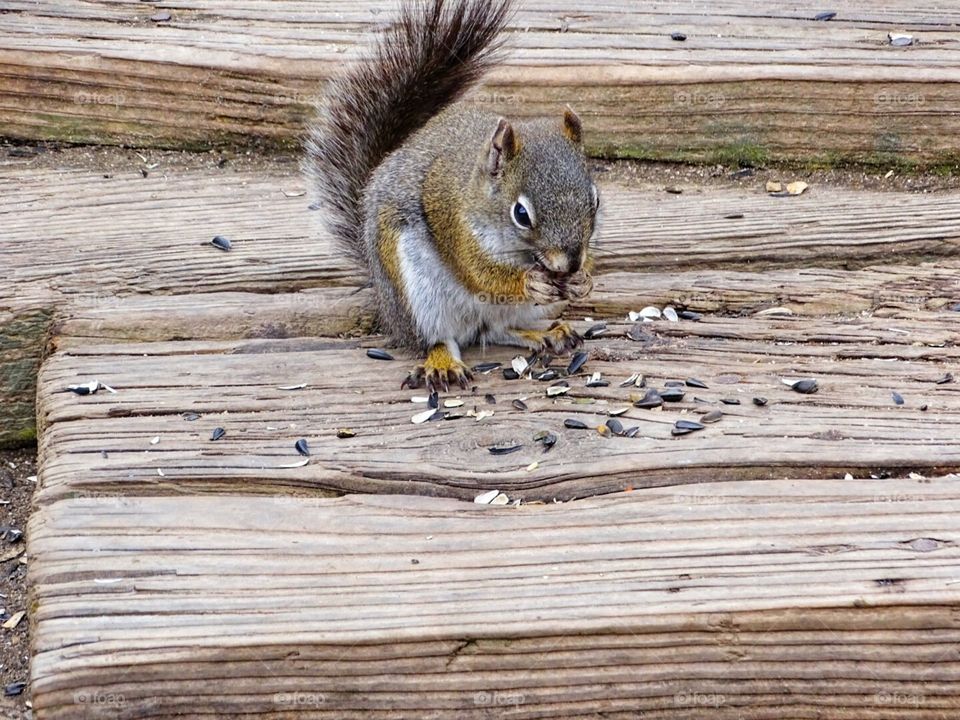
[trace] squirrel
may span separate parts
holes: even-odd
[[[472,374],[461,358],[461,348],[477,343],[517,345],[540,353],[565,354],[584,341],[567,323],[555,322],[546,329],[536,329],[538,322],[556,315],[557,303],[586,297],[591,290],[589,246],[597,224],[600,199],[586,162],[581,119],[568,107],[555,118],[512,121],[459,100],[500,59],[502,33],[512,13],[514,0],[409,0],[366,58],[330,81],[307,141],[307,170],[330,231],[341,249],[367,271],[377,297],[377,323],[396,345],[419,351],[426,358],[400,385],[448,391],[452,383],[466,388]]]

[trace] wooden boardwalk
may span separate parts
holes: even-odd
[[[5,177],[16,192],[1,196],[13,241],[2,248],[19,288],[3,298],[5,332],[36,311],[51,334],[37,392],[41,468],[29,546],[34,632],[32,687],[36,718],[296,717],[301,718],[633,717],[950,719],[960,705],[958,602],[960,383],[957,323],[960,298],[960,204],[955,195],[861,192],[817,186],[797,198],[770,198],[761,187],[687,187],[681,196],[650,186],[603,185],[606,212],[595,295],[567,313],[579,329],[607,321],[608,333],[587,343],[590,359],[566,396],[546,397],[547,382],[483,374],[447,413],[494,412],[416,425],[410,418],[425,408],[398,387],[413,358],[372,361],[366,297],[314,227],[293,166],[280,164],[257,170],[166,168],[146,177],[67,169],[57,174],[25,164]],[[703,381],[660,410],[637,409],[622,382],[635,372],[660,389],[669,381]],[[697,311],[700,319],[632,324],[625,315],[650,304]],[[671,427],[719,409],[721,420],[692,435],[673,437]],[[619,411],[637,437],[603,437],[594,429]],[[58,251],[41,264],[22,239],[55,237]],[[488,347],[468,359],[509,363],[517,350]],[[497,489],[520,506],[478,506],[473,497]],[[65,387],[94,379],[116,389],[78,397]],[[782,381],[816,378],[820,392],[800,395]],[[232,237],[235,249],[225,254],[204,244],[214,233]],[[543,429],[559,437],[548,452],[533,437]],[[587,388],[587,374],[600,371],[610,386]],[[518,452],[493,456],[488,448],[516,444]],[[293,448],[301,437],[311,446],[308,459]],[[580,419],[589,429],[566,429],[566,419]]]
[[[225,157],[65,151],[0,150],[0,446],[38,436],[39,480],[28,536],[33,708],[37,720],[209,718],[352,719],[952,720],[960,714],[960,195],[883,192],[815,184],[800,197],[771,197],[759,179],[683,183],[682,194],[664,192],[666,182],[616,183],[599,167],[604,204],[594,295],[565,313],[579,330],[606,323],[566,394],[548,395],[549,382],[478,373],[474,387],[441,397],[447,419],[414,424],[427,407],[399,385],[415,358],[373,361],[369,295],[320,230],[293,156],[260,159],[261,150],[295,146],[321,86],[386,20],[384,1],[6,1],[0,9],[0,135],[29,143],[50,140],[155,148],[219,148]],[[525,0],[509,31],[510,58],[471,99],[515,116],[540,115],[570,103],[583,115],[594,155],[754,165],[772,161],[827,167],[852,161],[898,168],[955,169],[960,153],[960,9],[943,4],[847,2],[830,21],[814,21],[824,4],[673,0],[651,4]],[[630,311],[669,306],[695,315],[644,323],[629,320]],[[635,400],[679,382],[684,397],[645,410]],[[472,348],[468,361],[510,363],[516,348]],[[85,397],[66,388],[93,380],[109,387]],[[784,383],[816,380],[818,392],[801,394]],[[700,422],[704,429],[676,437],[676,423]],[[232,239],[228,254],[208,244],[215,234]],[[912,35],[913,45],[892,47],[890,32]],[[632,437],[597,432],[617,421]],[[500,491],[491,506],[473,500]]]
[[[474,98],[513,114],[538,115],[570,102],[585,117],[591,151],[610,156],[736,163],[781,160],[832,165],[841,162],[955,165],[960,155],[960,57],[956,37],[960,8],[948,3],[845,1],[831,21],[814,20],[826,5],[816,0],[784,4],[723,0],[706,5],[698,0],[670,0],[641,6],[625,0],[585,4],[568,0],[524,0],[510,28],[511,59]],[[230,144],[296,145],[323,80],[384,24],[392,4],[380,0],[337,1],[251,0],[243,3],[191,0],[157,4],[100,0],[6,0],[0,20],[0,125],[9,136],[25,139],[191,148]],[[904,48],[890,45],[889,33],[909,34],[915,42]],[[683,42],[670,39],[675,32],[687,36]]]

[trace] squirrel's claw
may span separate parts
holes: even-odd
[[[548,330],[515,330],[511,332],[520,343],[529,347],[539,356],[547,354],[558,355],[564,355],[580,347],[583,343],[583,338],[567,323],[557,321],[552,324]]]
[[[563,285],[563,289],[564,295],[567,300],[578,300],[586,298],[593,289],[593,280],[591,276],[582,270],[581,270],[566,279]]]
[[[417,389],[425,384],[430,392],[448,392],[452,384],[456,385],[465,390],[473,377],[471,372],[463,362],[453,357],[445,345],[441,344],[431,349],[424,363],[416,367],[403,382],[401,388]]]
[[[526,299],[538,305],[547,305],[559,302],[565,299],[563,290],[557,286],[556,282],[546,270],[538,266],[527,271],[525,278],[525,289]]]

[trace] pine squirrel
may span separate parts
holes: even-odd
[[[568,108],[554,119],[512,121],[458,101],[500,57],[501,35],[512,11],[512,0],[411,0],[364,60],[331,81],[307,143],[307,168],[331,232],[343,250],[368,271],[377,297],[379,326],[396,344],[426,353],[426,360],[405,379],[403,386],[448,390],[452,382],[464,387],[472,376],[461,358],[461,348],[477,342],[516,345],[544,353],[563,354],[579,346],[583,339],[566,323],[556,322],[543,331],[532,326],[556,313],[556,303],[583,298],[592,290],[588,249],[596,226],[600,198],[586,163],[580,118]]]

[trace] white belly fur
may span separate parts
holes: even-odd
[[[509,328],[526,329],[547,316],[554,307],[512,302],[504,298],[494,298],[488,303],[463,288],[430,245],[421,241],[411,243],[411,233],[405,232],[400,235],[398,246],[401,273],[417,332],[427,345],[453,340],[460,345],[467,345],[486,340],[498,342]]]

